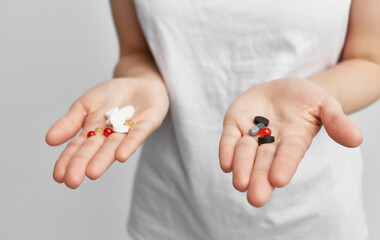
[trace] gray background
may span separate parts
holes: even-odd
[[[118,53],[117,42],[107,1],[63,1],[41,0],[32,1],[22,0],[0,0],[0,107],[1,111],[0,138],[1,159],[0,166],[0,239],[57,239],[129,239],[126,232],[126,225],[133,179],[137,161],[136,155],[124,164],[115,163],[100,179],[93,182],[87,179],[79,189],[73,191],[53,181],[52,172],[55,161],[65,146],[50,147],[44,143],[44,135],[48,129],[59,117],[63,115],[74,100],[91,87],[111,77]],[[380,218],[380,191],[377,184],[380,178],[377,172],[380,168],[380,163],[378,155],[380,146],[376,138],[380,131],[380,101],[351,116],[361,129],[365,137],[362,149],[365,160],[364,179],[364,199],[367,217],[371,233],[371,240],[380,239],[380,229],[378,225]]]

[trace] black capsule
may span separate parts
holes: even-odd
[[[262,136],[264,137],[259,137],[258,140],[259,144],[270,143],[274,142],[275,140],[274,136]]]
[[[254,119],[254,123],[257,124],[262,123],[267,127],[269,123],[269,120],[266,118],[262,116],[256,116]]]

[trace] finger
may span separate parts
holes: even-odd
[[[101,147],[105,141],[105,137],[102,135],[97,135],[91,137],[87,139],[73,156],[67,167],[65,178],[65,184],[69,187],[73,189],[77,188],[83,181],[87,165],[92,158]]]
[[[106,170],[110,167],[115,160],[115,153],[117,148],[125,137],[126,137],[126,135],[122,133],[112,133],[107,139],[101,148],[89,163],[86,169],[86,174],[90,179],[94,180],[98,178],[103,175]]]
[[[326,100],[322,107],[320,117],[323,124],[329,136],[338,143],[344,146],[349,147],[356,147],[360,145],[363,141],[363,137],[358,127],[345,115],[341,105],[337,100],[331,98]]]
[[[119,146],[116,151],[116,159],[121,162],[125,162],[137,149],[145,140],[145,139],[149,137],[153,131],[157,128],[158,124],[152,120],[144,120],[140,122],[137,122],[135,126],[131,128],[131,129],[127,136],[124,138]]]
[[[274,188],[269,181],[268,177],[270,168],[274,159],[276,150],[276,143],[271,143],[269,144],[262,144],[258,147],[254,165],[251,175],[247,195],[247,199],[250,204],[256,207],[260,207],[266,204],[269,200],[272,192]]]
[[[240,131],[236,126],[237,125],[225,125],[222,134],[219,145],[219,154],[220,166],[223,171],[227,173],[232,171],[232,166],[235,150],[236,145],[238,141],[242,136],[241,132]]]
[[[295,173],[299,163],[302,159],[306,151],[311,144],[311,140],[309,141],[305,138],[301,136],[287,136],[280,140],[277,151],[274,161],[270,170],[269,176],[270,182],[274,187],[283,187],[288,184]]]
[[[45,137],[46,141],[49,145],[55,146],[63,143],[75,136],[82,126],[86,115],[86,111],[83,106],[80,102],[76,101],[71,107],[66,115],[58,120],[49,130]]]
[[[240,111],[235,111],[229,110],[226,114],[223,123],[223,130],[221,138],[219,145],[219,154],[220,166],[224,172],[228,173],[232,171],[233,167],[233,161],[237,142],[238,142],[240,138],[245,134],[242,133],[247,133],[252,126],[252,120],[249,113]]]
[[[93,116],[88,116],[82,132],[79,136],[83,137],[87,139],[72,157],[70,161],[67,166],[65,177],[65,184],[69,187],[74,189],[78,187],[83,181],[85,174],[86,168],[89,162],[101,147],[107,138],[103,135],[96,135],[89,138],[86,136],[88,131],[96,129],[98,127],[103,127],[105,122],[102,115],[93,114]]]
[[[250,136],[244,136],[237,142],[236,147],[235,154],[233,162],[233,184],[236,189],[240,191],[246,191],[248,187],[249,181],[253,166],[257,148],[258,144],[256,139]]]
[[[82,136],[81,136],[74,139],[70,142],[68,144],[65,149],[60,156],[57,161],[54,168],[53,175],[54,180],[59,183],[63,183],[65,178],[66,169],[68,164],[72,158],[72,157],[75,153],[86,140],[86,138]]]

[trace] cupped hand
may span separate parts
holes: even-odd
[[[121,162],[125,162],[152,132],[159,127],[166,115],[169,107],[169,101],[166,89],[164,83],[156,79],[117,78],[105,82],[93,88],[80,97],[71,107],[67,114],[56,122],[50,129],[45,137],[48,144],[53,146],[61,144],[72,138],[82,129],[81,133],[69,142],[57,161],[54,168],[53,176],[56,181],[60,183],[64,182],[70,188],[76,188],[82,183],[86,174],[91,179],[96,179],[104,173],[116,159]],[[128,134],[120,133],[113,133],[107,138],[102,135],[96,135],[87,139],[87,133],[92,130],[98,127],[104,128],[106,120],[104,115],[107,110],[114,107],[123,107],[127,105],[133,105],[136,111],[133,117],[135,124]]]
[[[339,102],[316,84],[306,79],[291,79],[280,79],[256,85],[247,90],[232,103],[225,116],[223,132],[220,141],[219,151],[220,165],[224,172],[233,172],[233,186],[240,191],[247,191],[248,202],[255,207],[260,207],[266,204],[269,200],[274,187],[284,187],[289,183],[312,140],[323,124],[329,136],[338,143],[348,147],[358,147],[362,141],[362,136],[360,131],[349,118],[345,115]],[[275,139],[274,143],[258,145],[258,136],[253,137],[249,135],[249,129],[254,126],[253,122],[254,116],[264,116],[270,120],[269,126]]]

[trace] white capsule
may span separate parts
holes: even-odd
[[[109,118],[106,120],[106,125],[112,125]]]
[[[125,133],[129,132],[129,127],[125,125],[114,125],[113,127],[113,131],[119,133]]]
[[[115,108],[112,108],[106,111],[105,115],[107,118],[111,118],[109,117],[114,113],[119,111],[119,108],[117,107],[113,107]]]
[[[120,109],[120,113],[122,113],[125,118],[125,120],[128,120],[132,118],[135,112],[135,108],[131,105],[129,105]]]
[[[125,121],[125,118],[123,114],[119,111],[120,112],[116,112],[111,115],[109,119],[111,123],[113,126],[120,125],[124,125]]]

